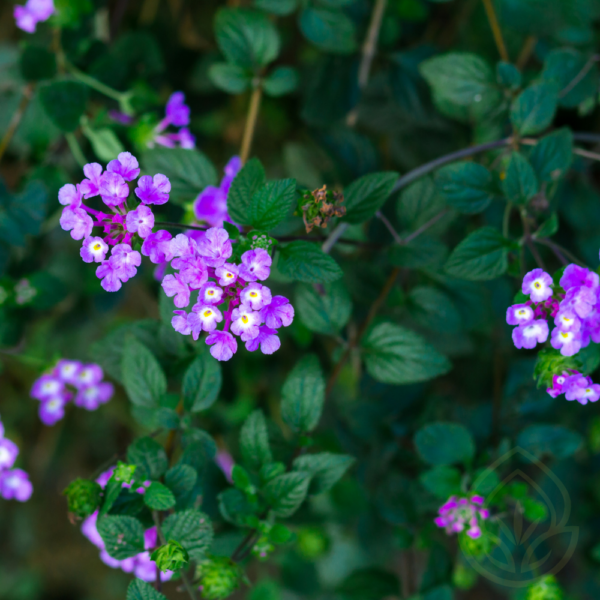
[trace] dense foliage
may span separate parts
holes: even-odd
[[[505,598],[520,600],[594,599],[599,597],[600,420],[595,403],[600,397],[600,233],[600,194],[595,170],[600,72],[595,48],[598,0],[114,0],[29,0],[20,6],[0,6],[0,359],[0,600],[92,598],[137,600],[192,599],[435,600]]]

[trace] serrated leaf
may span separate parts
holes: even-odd
[[[537,144],[533,147],[529,155],[529,160],[540,182],[545,182],[550,183],[557,180],[567,172],[572,162],[573,136],[569,128],[564,127],[545,136],[539,140]]]
[[[184,406],[187,411],[196,412],[209,408],[216,400],[219,394],[222,383],[222,372],[220,364],[216,361],[211,359],[206,352],[201,355],[196,357],[185,372],[183,383]]]
[[[114,474],[113,474],[105,486],[103,494],[103,502],[98,516],[99,518],[108,513],[119,496],[122,490],[122,481],[117,481]]]
[[[150,509],[162,511],[170,509],[175,505],[176,501],[174,494],[172,493],[170,489],[160,482],[154,481],[150,485],[146,490],[144,496],[144,502]]]
[[[277,267],[282,274],[294,280],[309,283],[329,283],[342,277],[342,270],[332,257],[324,253],[318,245],[305,241],[294,241],[282,247],[279,251],[279,258]]]
[[[471,162],[461,162],[454,164],[448,165],[439,170],[436,175],[435,181],[448,203],[464,214],[475,214],[483,211],[489,206],[494,196],[492,185],[492,174],[482,165]]]
[[[150,350],[130,334],[125,340],[122,361],[122,370],[123,384],[130,400],[134,405],[149,408],[153,408],[158,406],[160,398],[166,393],[167,387],[166,377],[160,365]]]
[[[398,174],[394,172],[380,172],[366,175],[358,179],[345,188],[344,193],[344,204],[346,208],[346,213],[345,220],[353,224],[359,224],[369,219],[375,215],[376,211],[380,209],[390,195],[395,183],[398,178]]]
[[[282,389],[282,395],[281,412],[283,420],[297,433],[307,433],[313,430],[318,424],[321,414],[325,397],[325,379],[320,365],[316,355],[310,354],[301,359],[288,376]]]
[[[307,454],[300,456],[294,460],[293,466],[294,470],[308,472],[311,476],[311,480],[309,488],[309,494],[314,495],[329,491],[343,476],[356,460],[350,456],[323,452],[315,454]]]
[[[454,423],[435,422],[427,425],[419,430],[415,436],[415,444],[420,457],[427,463],[433,465],[449,465],[469,461],[475,454],[475,444],[469,431],[462,425]]]
[[[439,189],[435,184],[432,177],[424,177],[413,183],[401,192],[397,206],[397,211],[398,217],[402,224],[408,229],[414,231],[432,219],[446,208],[446,203],[444,198]]]
[[[264,185],[266,177],[264,169],[258,158],[253,158],[246,163],[233,180],[227,198],[227,208],[230,215],[234,222],[243,225],[250,223],[250,205],[253,195]]]
[[[292,179],[284,179],[270,182],[256,191],[253,195],[249,207],[249,224],[255,228],[266,231],[270,231],[286,218],[294,203],[296,192],[296,182]]]
[[[142,480],[147,477],[155,480],[160,478],[166,471],[168,467],[168,461],[166,453],[162,445],[155,440],[149,437],[143,437],[134,441],[129,447],[127,451],[127,457],[128,463],[137,466],[136,475],[136,480]]]
[[[534,83],[524,90],[512,103],[510,116],[512,124],[520,135],[533,135],[541,132],[549,126],[554,118],[556,112],[558,100],[558,87],[553,83]]]
[[[162,527],[165,538],[174,540],[180,543],[189,554],[191,558],[197,561],[203,559],[211,546],[213,538],[213,529],[211,520],[206,514],[194,509],[190,509],[169,515],[163,522]]]
[[[468,235],[452,252],[444,268],[447,274],[460,279],[475,281],[484,281],[494,279],[505,273],[508,267],[508,262],[507,258],[509,243],[497,229],[490,227],[483,227]]]
[[[126,600],[167,600],[163,594],[157,591],[148,583],[139,579],[135,579],[128,585]]]
[[[173,493],[177,499],[178,499],[193,489],[197,479],[197,472],[193,467],[183,464],[179,464],[169,469],[165,475],[165,484]]]
[[[115,516],[109,515],[103,517],[97,521],[97,529],[104,543],[106,550],[110,556],[116,559],[121,560],[134,556],[144,551],[144,529],[142,524],[138,519],[128,516]]]
[[[438,352],[419,335],[409,330],[394,324],[385,322],[376,326],[366,335],[361,344],[367,370],[372,377],[384,383],[399,385],[426,381],[446,373],[451,369],[451,365],[447,358]]]
[[[325,334],[335,335],[345,326],[349,319],[352,311],[352,301],[342,281],[323,285],[321,289],[317,289],[313,286],[302,284],[297,287],[294,305],[298,315],[306,327],[312,331]]]
[[[502,189],[508,201],[518,205],[524,205],[536,195],[539,189],[538,182],[534,171],[528,160],[519,152],[512,152],[503,178],[501,182]]]
[[[40,99],[45,112],[54,124],[60,129],[65,132],[72,132],[79,127],[81,117],[87,108],[88,92],[88,87],[79,81],[54,81],[44,85],[39,88]]]
[[[282,518],[287,518],[296,512],[306,497],[311,478],[310,474],[302,471],[287,473],[269,481],[263,489],[264,496],[269,506],[275,515]]]
[[[266,422],[263,412],[259,409],[250,414],[246,420],[240,432],[240,449],[245,463],[252,469],[258,471],[263,464],[271,463],[273,461],[270,448]]]

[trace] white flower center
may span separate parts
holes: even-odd
[[[8,450],[4,447],[0,445],[0,465],[7,464],[10,458],[10,454]]]

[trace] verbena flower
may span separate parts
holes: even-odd
[[[489,511],[483,507],[484,497],[476,495],[469,498],[465,497],[461,498],[454,496],[450,497],[446,503],[439,508],[438,515],[434,521],[437,526],[445,529],[447,534],[460,533],[464,531],[471,539],[478,539],[481,535],[481,531],[480,520],[486,520],[489,516]]]
[[[552,277],[541,269],[534,269],[525,276],[522,285],[522,292],[526,295],[530,295],[530,299],[535,303],[544,301],[553,295],[551,286],[553,282]]]
[[[183,148],[190,149],[195,148],[195,139],[188,128],[190,121],[191,109],[185,104],[185,95],[181,92],[174,92],[168,100],[165,109],[165,116],[154,129],[153,134],[147,143],[150,148],[157,144],[172,148],[178,145]],[[166,131],[171,126],[181,128],[175,133]]]
[[[531,322],[526,325],[520,325],[513,330],[512,335],[513,341],[516,347],[530,349],[534,348],[538,343],[542,343],[547,340],[549,331],[547,321],[539,319]]]
[[[33,492],[33,488],[25,471],[13,467],[19,454],[19,450],[16,444],[10,440],[4,437],[5,431],[2,423],[0,420],[0,496],[7,500],[15,499],[22,502],[28,500]]]
[[[28,0],[24,6],[16,5],[13,12],[17,27],[29,33],[34,33],[38,22],[43,22],[50,18],[55,11],[53,0]]]

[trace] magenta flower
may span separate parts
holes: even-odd
[[[34,383],[30,393],[31,397],[40,400],[44,400],[55,397],[61,394],[64,388],[64,382],[55,376],[46,374],[37,379]]]
[[[75,398],[74,405],[90,411],[95,411],[100,405],[109,401],[113,395],[114,391],[114,388],[112,384],[108,382],[103,382],[96,385],[92,385],[80,389]]]
[[[261,317],[267,327],[274,329],[277,329],[283,326],[288,326],[292,323],[294,316],[294,309],[287,298],[280,296],[275,296],[268,305],[264,306],[261,311]]]
[[[206,305],[211,305],[220,303],[224,293],[222,288],[211,282],[207,282],[199,289],[198,298],[198,304],[201,305],[208,304]]]
[[[66,231],[71,231],[71,237],[75,240],[80,240],[90,236],[93,226],[93,220],[82,208],[73,208],[70,206],[66,206],[63,210],[60,220],[61,228]]]
[[[571,264],[566,267],[560,280],[560,284],[563,289],[568,290],[574,287],[586,286],[592,289],[596,289],[599,287],[600,279],[598,274],[588,269],[574,264]]]
[[[237,343],[234,337],[228,332],[216,330],[209,335],[206,339],[207,345],[212,345],[210,352],[215,359],[221,361],[226,361],[230,359],[237,350]]]
[[[526,325],[521,325],[515,328],[512,333],[512,338],[516,348],[523,348],[532,349],[539,343],[543,343],[548,339],[549,329],[546,320],[541,320],[536,320]]]
[[[194,149],[195,147],[196,139],[194,135],[190,131],[188,128],[181,128],[178,134],[178,140],[181,147],[185,149]]]
[[[42,400],[38,412],[41,420],[45,425],[49,426],[53,425],[64,417],[65,413],[64,409],[67,402],[66,398],[63,395],[51,398]]]
[[[187,283],[186,284],[178,273],[174,275],[166,275],[162,282],[162,287],[168,297],[172,297],[175,296],[174,303],[178,308],[183,308],[189,306],[190,296],[190,289]]]
[[[118,159],[111,160],[107,166],[107,170],[121,176],[125,181],[132,181],[138,177],[140,173],[139,163],[136,157],[129,152],[123,152],[118,155]]]
[[[237,265],[230,263],[226,263],[215,270],[215,275],[218,279],[219,284],[222,286],[227,286],[236,283],[238,276],[239,268]]]
[[[546,390],[548,394],[555,398],[564,393],[564,385],[568,376],[560,374],[562,375],[553,375],[553,382],[552,387]]]
[[[534,320],[534,311],[528,304],[518,304],[511,306],[507,309],[506,318],[506,322],[510,325],[524,325],[529,323]]]
[[[178,127],[184,127],[190,124],[190,108],[185,103],[185,95],[181,92],[175,92],[170,97],[166,106],[166,117],[171,125]]]
[[[159,264],[170,261],[173,257],[171,250],[171,246],[170,242],[172,238],[171,234],[168,231],[162,230],[157,231],[157,232],[149,234],[144,241],[141,251],[144,256],[148,256],[151,262],[155,264]]]
[[[271,303],[272,299],[271,291],[267,287],[255,282],[252,282],[247,285],[240,294],[240,298],[243,304],[252,308],[253,310],[258,311]]]
[[[256,350],[260,347],[262,353],[268,355],[272,354],[280,348],[281,344],[280,338],[278,336],[276,330],[265,326],[259,326],[259,334],[253,339],[246,342],[246,349],[252,352]]]
[[[21,502],[28,501],[33,492],[33,488],[27,473],[20,469],[13,469],[0,473],[0,494],[4,499],[9,500],[14,499]]]
[[[165,204],[169,199],[169,194],[171,190],[171,184],[168,178],[164,175],[160,174],[156,174],[153,178],[147,175],[141,177],[138,181],[138,186],[135,190],[135,193],[142,203],[160,205]]]
[[[552,278],[549,274],[538,268],[526,274],[523,280],[522,287],[523,294],[530,295],[531,300],[535,303],[544,301],[551,297],[553,293],[551,286],[553,282]]]
[[[481,529],[479,521],[489,518],[489,510],[481,508],[484,502],[483,496],[474,496],[470,498],[458,498],[452,495],[445,504],[440,507],[438,511],[438,517],[433,520],[438,527],[444,528],[448,535],[465,531],[466,535],[474,539],[481,537]]]
[[[15,443],[10,440],[4,438],[0,438],[0,472],[13,466],[19,453],[19,450]]]
[[[126,282],[130,278],[134,277],[137,272],[137,268],[141,263],[141,256],[139,252],[132,250],[130,245],[123,243],[114,247],[109,262],[113,263],[116,274],[122,282]]]
[[[192,329],[188,322],[188,315],[185,311],[179,310],[173,311],[174,315],[172,318],[171,323],[175,331],[179,332],[183,335],[188,335],[191,333]]]
[[[198,256],[190,256],[176,260],[183,280],[190,285],[190,288],[196,290],[201,288],[205,284],[208,279],[208,271],[203,259]]]
[[[137,209],[128,212],[126,218],[126,227],[128,232],[137,233],[143,239],[148,237],[151,233],[154,226],[154,222],[155,220],[154,215],[151,209],[144,205],[140,205]]]
[[[187,318],[188,322],[194,340],[197,340],[201,332],[201,331],[212,332],[216,330],[217,324],[223,320],[223,314],[214,306],[209,305],[203,306],[197,306],[197,304]]]
[[[560,309],[556,316],[554,321],[557,328],[562,331],[573,332],[578,332],[581,328],[581,320],[579,319],[574,311],[568,308]]]
[[[93,385],[96,385],[101,382],[104,376],[102,368],[96,364],[88,364],[83,366],[80,372],[79,372],[75,383],[76,387],[85,387]]]
[[[564,385],[565,396],[568,401],[577,400],[580,404],[584,405],[590,402],[596,402],[600,397],[600,384],[594,384],[591,379],[580,374],[569,376]]]
[[[552,347],[560,351],[563,356],[573,356],[582,348],[582,340],[580,332],[570,331],[563,331],[558,328],[555,328],[552,333],[551,342]]]
[[[87,263],[95,262],[99,263],[103,262],[108,251],[108,245],[101,237],[86,237],[80,251],[80,255],[83,261]]]
[[[96,268],[96,275],[101,281],[101,285],[107,292],[116,292],[122,287],[122,283],[117,272],[115,263],[111,260],[106,260]]]
[[[229,235],[226,230],[214,227],[207,230],[203,239],[197,244],[199,253],[205,260],[207,266],[212,267],[221,267],[232,254],[232,247]]]
[[[34,33],[38,22],[46,21],[55,11],[53,0],[28,0],[25,6],[15,6],[13,14],[16,21],[17,27],[28,33]]]
[[[265,280],[269,277],[272,260],[268,252],[260,248],[245,252],[242,256],[242,264],[239,271],[239,276],[248,282],[253,282],[257,280]]]
[[[250,307],[243,305],[238,308],[234,309],[232,315],[231,331],[236,335],[240,336],[243,341],[247,342],[257,337],[259,333],[259,325],[261,324],[260,315],[258,312],[254,312]]]
[[[106,205],[112,207],[117,207],[124,203],[129,195],[129,187],[123,177],[118,173],[110,171],[107,171],[102,175],[99,189],[101,198]]]
[[[67,184],[60,188],[58,195],[59,203],[65,206],[70,206],[73,208],[80,208],[82,201],[82,194],[81,187],[78,185],[76,186],[72,184]]]
[[[561,308],[566,307],[570,308],[581,318],[586,318],[591,314],[597,301],[596,291],[590,287],[584,286],[579,286],[577,287],[571,287],[567,292],[565,297],[561,302]]]
[[[82,368],[82,364],[78,361],[63,359],[61,359],[54,368],[52,374],[66,384],[76,385],[77,380],[80,372]]]
[[[80,184],[80,189],[83,195],[83,197],[87,199],[99,195],[103,169],[101,165],[97,163],[91,163],[83,166],[83,171],[86,177]]]

